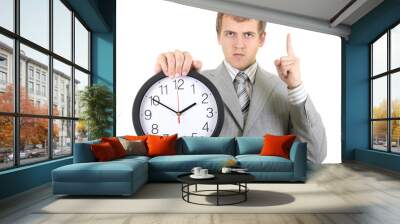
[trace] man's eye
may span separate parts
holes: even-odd
[[[234,33],[232,32],[228,32],[227,31],[226,36],[230,37],[234,36]]]
[[[245,33],[245,37],[248,38],[253,37],[255,35],[251,33]]]

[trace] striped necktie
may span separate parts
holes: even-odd
[[[235,78],[235,82],[234,82],[237,94],[241,108],[242,113],[244,118],[244,122],[246,122],[247,118],[248,110],[249,112],[250,98],[249,93],[250,91],[248,83],[249,79],[247,75],[242,71],[239,71]]]

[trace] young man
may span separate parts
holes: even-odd
[[[222,48],[225,59],[217,69],[200,72],[212,81],[220,93],[225,105],[225,117],[220,136],[262,136],[267,133],[275,135],[295,134],[299,140],[307,142],[308,154],[308,159],[315,163],[321,163],[326,156],[326,139],[325,130],[320,117],[307,94],[301,81],[299,59],[295,56],[291,42],[290,33],[287,37],[287,55],[275,60],[275,65],[280,78],[263,70],[257,63],[256,58],[258,49],[264,45],[266,35],[265,28],[266,22],[226,14],[218,13],[216,26],[218,41]],[[167,76],[175,76],[186,75],[192,67],[199,71],[202,65],[201,61],[193,60],[190,53],[177,50],[173,52],[162,53],[158,57],[155,69],[156,74],[162,70]]]

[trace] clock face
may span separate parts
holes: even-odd
[[[144,84],[136,97],[133,110],[133,119],[136,132],[140,134],[169,135],[178,133],[178,136],[217,136],[222,126],[223,118],[223,106],[221,98],[215,87],[210,81],[200,74],[192,72],[190,75],[173,78],[166,77],[163,73],[154,76]]]

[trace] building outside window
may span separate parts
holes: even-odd
[[[42,85],[42,96],[46,97],[46,86]]]
[[[39,81],[40,81],[40,70],[37,69],[36,72],[36,80]]]
[[[29,72],[28,70],[29,78],[29,79],[33,80],[34,78],[34,70],[32,66],[29,66]]]
[[[29,81],[28,84],[28,88],[29,94],[34,94],[34,85],[32,81]]]
[[[46,74],[44,73],[43,72],[41,76],[42,78],[42,83],[45,83],[46,81]]]
[[[5,85],[7,84],[7,75],[4,71],[0,71],[0,84]]]
[[[7,82],[7,62],[7,56],[3,54],[0,54],[0,91],[4,92],[6,90]]]
[[[6,68],[7,66],[7,59],[6,55],[0,54],[0,67]]]
[[[40,88],[40,84],[36,84],[36,95],[39,96],[40,96],[41,93]]]

